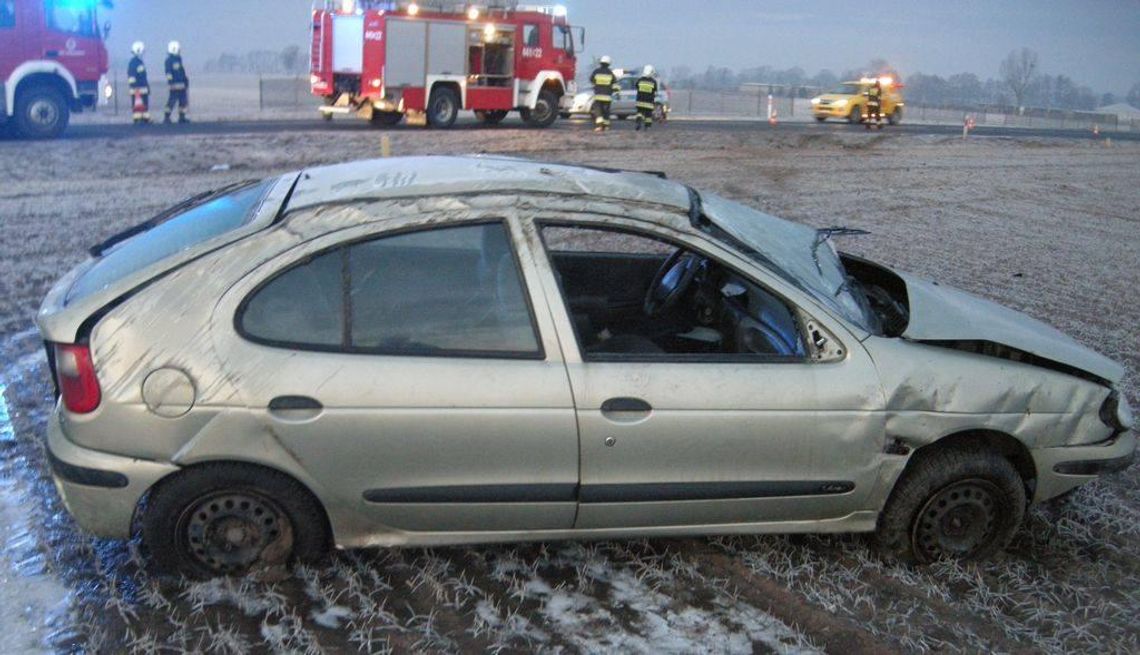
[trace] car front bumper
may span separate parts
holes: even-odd
[[[1100,444],[1085,446],[1072,446],[1040,449],[1033,451],[1037,477],[1037,485],[1033,502],[1040,502],[1053,498],[1094,480],[1100,476],[1128,468],[1134,460],[1136,448],[1136,432],[1128,431]]]
[[[100,537],[122,539],[129,538],[134,513],[140,499],[158,480],[178,470],[177,466],[105,453],[81,447],[69,440],[65,433],[61,411],[57,406],[48,423],[48,439],[47,448],[54,481],[68,511],[82,528]]]

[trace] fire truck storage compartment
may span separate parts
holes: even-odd
[[[461,77],[465,75],[464,47],[466,38],[466,27],[464,23],[389,18],[387,22],[385,68],[385,84],[390,87],[423,86],[428,75],[443,75]]]
[[[360,74],[363,69],[364,23],[364,15],[338,15],[333,18],[333,70],[337,73],[349,73]]]
[[[468,33],[469,71],[473,85],[488,87],[513,87],[515,55],[515,31],[513,26],[496,26],[493,32],[488,33],[483,27],[471,27]]]

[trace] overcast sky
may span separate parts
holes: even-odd
[[[996,78],[999,61],[1012,49],[1026,46],[1040,53],[1042,72],[1067,75],[1099,92],[1124,93],[1140,79],[1140,0],[785,0],[564,0],[573,23],[587,28],[587,58],[610,53],[621,66],[652,63],[665,72],[683,64],[698,73],[711,64],[736,69],[766,65],[777,68],[802,67],[811,75],[823,67],[836,73],[864,66],[871,58],[884,58],[904,74],[916,72],[945,75],[965,71]],[[131,40],[147,40],[152,56],[160,57],[169,39],[180,39],[190,68],[224,51],[240,53],[256,49],[278,50],[292,44],[307,46],[310,0],[115,0],[111,45],[117,58],[127,57]]]

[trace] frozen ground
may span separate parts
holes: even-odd
[[[183,137],[27,144],[0,141],[0,518],[0,624],[6,650],[246,652],[257,645],[292,652],[348,651],[759,652],[1139,652],[1140,639],[1140,474],[1137,467],[1085,489],[1062,506],[1039,509],[1001,561],[980,565],[941,565],[919,570],[882,564],[859,536],[667,540],[360,552],[338,555],[327,568],[301,570],[282,582],[230,581],[198,584],[153,580],[138,569],[137,545],[94,539],[79,532],[62,509],[46,471],[41,443],[52,392],[31,317],[50,283],[84,256],[84,248],[186,196],[229,181],[380,153],[380,133],[300,133],[271,136]],[[1031,140],[950,139],[879,134],[696,133],[676,124],[647,137],[623,129],[602,139],[586,132],[514,130],[392,133],[395,154],[499,152],[563,161],[662,170],[672,176],[811,226],[852,225],[874,234],[841,243],[848,250],[982,294],[1046,320],[1129,366],[1126,394],[1138,407],[1140,246],[1140,147]]]

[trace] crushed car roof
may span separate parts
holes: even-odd
[[[303,170],[285,211],[291,211],[324,204],[369,199],[440,195],[507,193],[546,193],[572,195],[586,195],[623,201],[644,202],[670,206],[687,211],[691,201],[686,187],[653,174],[544,163],[504,157],[471,156],[463,157],[423,156],[361,161]]]

